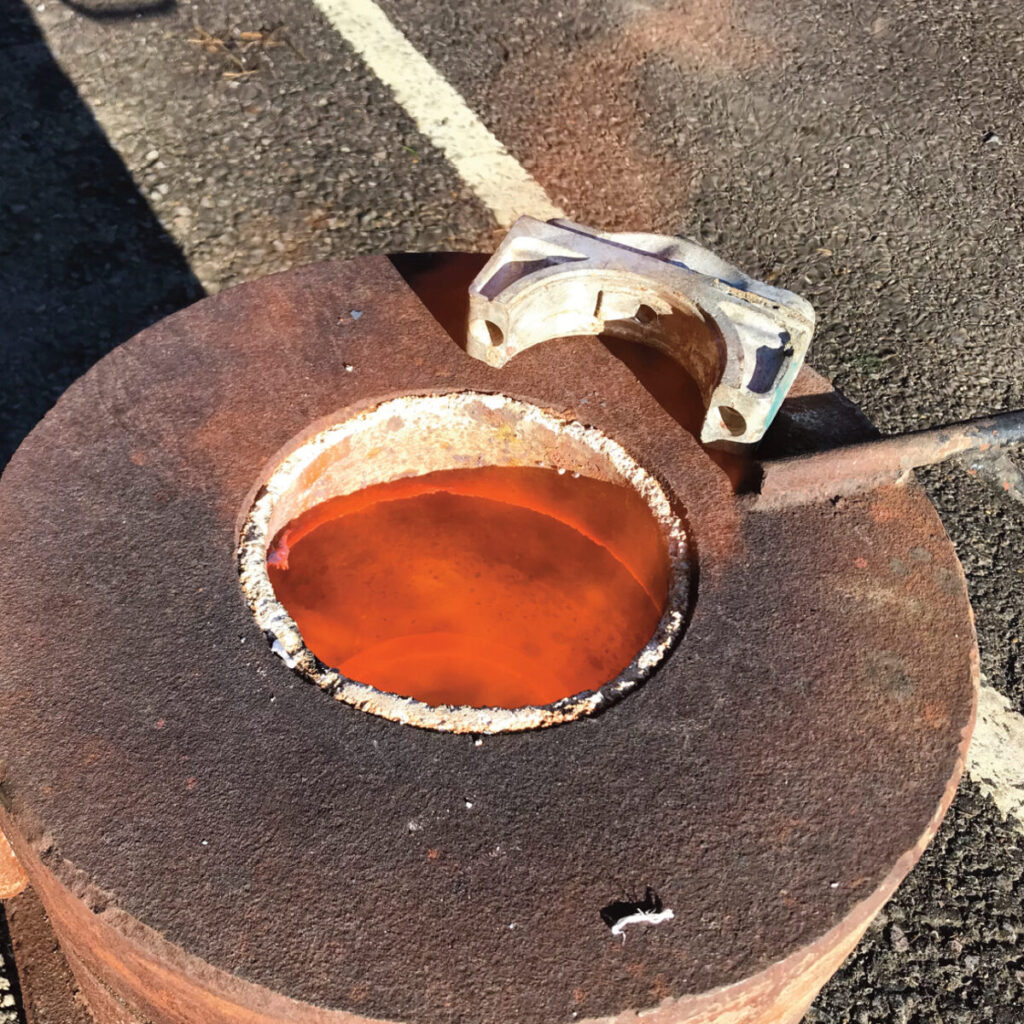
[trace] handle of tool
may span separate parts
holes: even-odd
[[[822,452],[761,463],[761,479],[754,503],[757,508],[766,509],[809,503],[852,494],[896,478],[913,469],[942,462],[969,451],[985,452],[1024,442],[1024,409],[946,426],[861,443]]]

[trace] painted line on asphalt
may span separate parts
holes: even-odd
[[[312,0],[342,37],[352,46],[434,145],[441,149],[466,184],[492,212],[500,226],[509,227],[521,214],[546,219],[566,216],[531,175],[514,158],[444,78],[430,64],[372,0]]]
[[[1004,816],[1011,815],[1016,818],[1017,823],[1024,831],[1024,716],[1014,710],[1009,700],[993,687],[984,684],[980,687],[977,720],[967,757],[967,771],[982,791],[990,796]]]

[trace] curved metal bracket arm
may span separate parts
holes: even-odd
[[[558,337],[603,334],[656,346],[678,361],[696,381],[706,405],[700,440],[707,442],[725,440],[752,443],[761,440],[801,366],[814,329],[815,315],[811,305],[795,294],[757,282],[695,243],[674,237],[639,233],[604,234],[564,220],[545,222],[526,217],[519,219],[469,288],[468,354],[498,368],[524,349]]]

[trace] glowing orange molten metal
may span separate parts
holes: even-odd
[[[546,704],[599,687],[617,676],[652,636],[667,600],[667,557],[661,532],[643,500],[627,487],[539,468],[490,467],[440,472],[385,483],[318,504],[281,530],[270,549],[267,564],[276,594],[296,622],[308,647],[326,664],[379,689],[430,703],[510,708]]]

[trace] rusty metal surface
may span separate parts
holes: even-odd
[[[968,452],[990,453],[1005,446],[1024,442],[1024,409],[893,437],[885,437],[814,454],[808,454],[762,463],[756,503],[761,508],[783,507],[794,504],[825,500],[880,486],[916,468],[943,462]]]
[[[16,857],[5,835],[0,830],[0,899],[9,899],[19,894],[27,886],[27,878]]]
[[[553,1022],[628,1015],[636,1008],[657,1008],[658,1020],[702,1022],[728,1003],[742,1021],[792,1021],[915,859],[955,788],[972,719],[978,664],[963,575],[935,513],[917,485],[887,486],[848,500],[752,514],[735,501],[732,480],[618,357],[593,341],[565,341],[532,348],[499,372],[465,356],[429,315],[385,258],[308,268],[207,299],[122,346],[76,384],[23,445],[0,481],[2,641],[0,645],[0,818],[74,960],[146,1019],[161,1022],[269,1021]],[[243,517],[281,450],[345,413],[403,394],[455,389],[500,391],[591,424],[622,443],[672,494],[696,548],[700,579],[688,631],[658,673],[605,715],[552,729],[474,739],[401,726],[334,702],[295,675],[269,650],[242,597],[233,555]],[[599,911],[652,885],[675,920],[612,939]],[[810,374],[798,396],[826,389]]]
[[[759,442],[802,366],[816,320],[810,303],[791,292],[756,281],[696,243],[673,236],[637,233],[603,233],[566,220],[541,221],[521,216],[470,286],[466,349],[469,354],[497,368],[531,346],[567,336],[603,335],[655,346],[681,364],[697,383],[703,402],[702,441]]]
[[[3,908],[18,968],[18,987],[26,1024],[94,1024],[94,1020],[83,1000],[78,984],[62,951],[39,898],[34,891],[29,890],[6,902]]]

